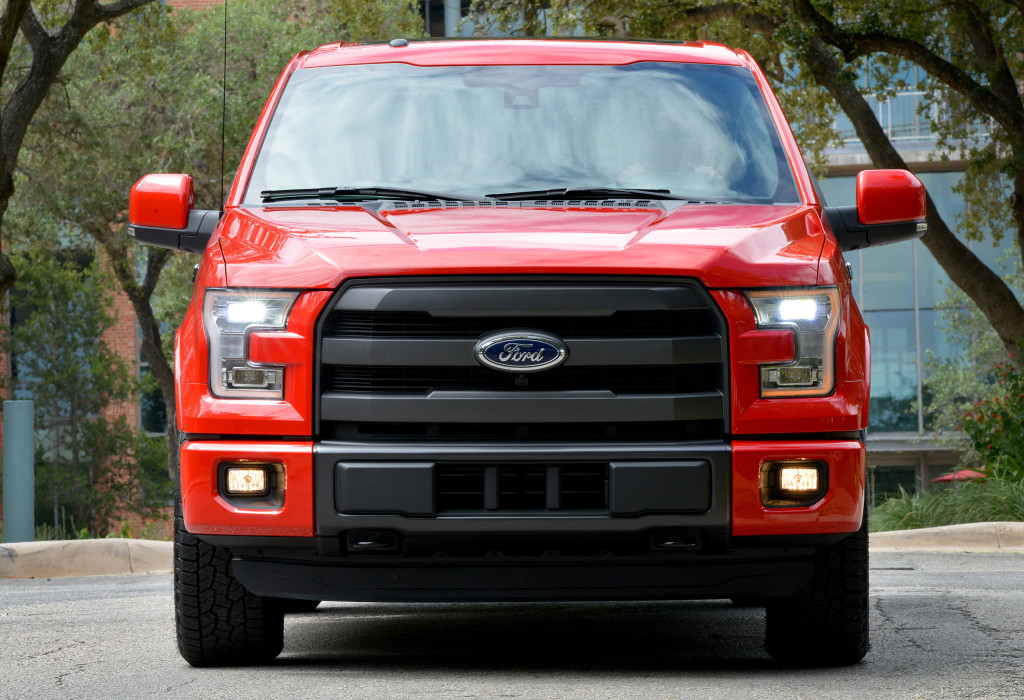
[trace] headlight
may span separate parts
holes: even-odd
[[[295,291],[278,291],[207,289],[204,297],[203,318],[209,344],[210,376],[211,391],[216,396],[226,398],[248,398],[283,399],[284,366],[260,365],[250,362],[247,356],[247,332],[252,329],[285,331],[289,312],[299,293]]]
[[[785,397],[822,396],[831,393],[835,386],[836,342],[841,315],[840,293],[837,287],[819,287],[806,289],[752,291],[745,293],[754,310],[758,329],[791,329],[794,335],[795,359],[791,363],[760,364],[760,396],[765,397]]]

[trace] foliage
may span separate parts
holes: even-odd
[[[997,475],[1003,478],[1024,483],[1024,431],[1020,430],[1024,422],[1024,375],[1011,363],[998,363],[995,369],[999,376],[995,388],[996,395],[990,401],[980,400],[968,411],[963,414],[962,428],[973,451],[977,455],[989,474]]]
[[[0,99],[3,103],[0,125],[0,225],[15,191],[14,176],[26,132],[68,58],[93,28],[122,16],[154,0],[122,0],[105,3],[83,0],[73,2],[10,0],[0,10]],[[17,270],[5,251],[7,240],[3,236],[0,247],[0,302],[17,278]]]
[[[976,305],[958,288],[948,286],[944,299],[936,306],[939,316],[939,322],[949,350],[944,359],[930,353],[924,365],[926,391],[932,396],[925,406],[926,428],[946,437],[951,446],[963,451],[963,463],[975,467],[986,462],[964,438],[975,404],[984,401],[991,403],[1002,393],[998,384],[1002,370],[998,369],[999,364],[1010,360],[1006,349]],[[1005,281],[1019,296],[1024,297],[1024,269],[1016,263],[1016,271],[1004,276]],[[1004,263],[1015,264],[1017,253],[1011,248]]]
[[[125,235],[127,190],[146,172],[185,172],[195,178],[196,208],[219,209],[255,122],[281,70],[295,53],[332,41],[417,35],[422,32],[422,18],[409,0],[380,0],[371,4],[356,0],[233,0],[228,4],[201,10],[172,10],[155,3],[112,24],[115,31],[92,33],[67,64],[59,89],[52,92],[27,137],[18,178],[19,195],[8,217],[17,239],[31,247],[42,237],[52,241],[86,235],[107,253],[121,288],[132,301],[141,331],[141,350],[165,402],[169,440],[173,440],[175,407],[171,364],[173,336],[191,297],[191,274],[198,257],[135,244]],[[223,90],[225,9],[228,13],[226,97]],[[222,185],[222,152],[225,171]]]
[[[920,493],[913,493],[901,487],[899,495],[888,499],[870,512],[868,525],[872,531],[911,529],[978,522],[1007,521],[1024,521],[1024,480],[993,476],[989,478],[960,483],[938,490]]]
[[[11,389],[13,397],[33,399],[35,405],[37,514],[52,514],[51,525],[66,534],[66,515],[93,534],[105,530],[115,512],[127,509],[146,513],[169,498],[169,483],[154,478],[153,463],[163,464],[162,442],[140,437],[129,426],[124,416],[104,416],[114,405],[130,398],[135,389],[126,361],[108,347],[103,336],[114,324],[108,277],[97,258],[65,249],[58,252],[32,249],[14,257],[23,273],[12,294],[14,323],[4,348],[12,357],[14,376]]]

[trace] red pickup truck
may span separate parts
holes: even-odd
[[[191,305],[177,334],[175,355],[180,488],[175,521],[175,603],[179,651],[193,666],[271,661],[283,649],[283,615],[326,601],[471,601],[731,599],[767,608],[767,652],[785,662],[849,665],[868,650],[868,586],[864,450],[869,384],[869,340],[842,251],[917,237],[924,230],[925,200],[921,182],[905,171],[865,171],[857,179],[857,207],[827,208],[768,83],[749,54],[720,45],[578,40],[419,41],[377,45],[331,44],[293,57],[268,98],[222,211],[195,210],[189,175],[146,175],[131,189],[129,233],[141,242],[201,253]]]

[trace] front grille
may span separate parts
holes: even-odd
[[[707,292],[696,282],[661,278],[585,278],[524,276],[515,278],[356,280],[338,292],[319,325],[317,436],[328,440],[391,441],[666,441],[722,438],[729,410],[725,322]],[[568,358],[562,366],[527,374],[494,370],[477,362],[474,347],[483,336],[511,329],[555,336],[568,347]],[[528,505],[538,499],[535,473],[506,476],[510,489],[504,500]]]
[[[458,511],[499,511],[606,510],[608,506],[608,464],[568,463],[561,464],[437,465],[435,503],[439,513]]]

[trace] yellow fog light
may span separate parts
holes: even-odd
[[[225,471],[225,489],[228,494],[235,495],[261,496],[267,494],[269,490],[269,481],[266,467],[262,466],[254,467],[250,465],[245,467],[228,467]]]
[[[808,507],[820,501],[828,493],[828,466],[826,462],[819,460],[766,461],[761,468],[760,481],[761,501],[766,507]]]
[[[793,466],[783,466],[779,471],[779,489],[782,491],[793,492],[801,494],[818,491],[819,486],[818,470],[815,468],[809,468]]]

